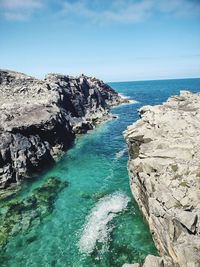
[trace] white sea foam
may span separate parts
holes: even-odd
[[[104,243],[104,244],[108,242],[109,238],[109,234],[112,229],[108,224],[118,213],[125,209],[126,209],[127,205],[130,200],[127,196],[120,192],[117,192],[102,198],[91,211],[89,215],[87,216],[82,235],[80,239],[78,244],[80,252],[86,254],[90,254],[94,250],[97,241]]]
[[[131,104],[135,104],[140,103],[138,101],[130,99],[130,96],[126,96],[121,93],[118,93],[120,97],[121,95],[121,98],[130,100],[129,101],[129,103],[124,103],[124,105]]]
[[[129,99],[131,97],[127,96],[123,95],[125,94],[119,93],[118,94],[119,96],[124,99]]]
[[[126,153],[127,149],[128,148],[125,148],[121,150],[115,154],[115,159],[117,160],[121,158],[121,156],[122,158],[125,153]]]
[[[129,104],[136,104],[140,102],[136,100],[129,99]]]

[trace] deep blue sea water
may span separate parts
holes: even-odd
[[[30,231],[37,237],[34,241],[28,244],[22,241],[27,239],[26,234],[17,235],[10,240],[7,246],[5,255],[7,260],[4,266],[11,267],[90,267],[115,267],[122,266],[124,262],[131,263],[142,261],[148,253],[157,254],[147,227],[130,193],[127,171],[127,162],[128,158],[126,146],[122,134],[126,127],[138,119],[137,109],[144,105],[151,105],[160,104],[167,99],[170,95],[179,94],[180,90],[200,91],[200,79],[185,79],[181,80],[172,80],[129,82],[109,83],[115,90],[137,102],[127,105],[122,105],[112,109],[112,113],[117,114],[119,118],[106,122],[87,134],[77,138],[75,145],[63,155],[57,164],[49,171],[39,177],[36,181],[29,185],[23,195],[30,194],[32,189],[41,185],[50,176],[56,176],[69,182],[69,186],[60,193],[56,201],[53,213],[38,226]]]

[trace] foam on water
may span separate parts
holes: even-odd
[[[91,211],[86,220],[81,237],[78,244],[80,252],[88,255],[88,254],[92,253],[96,245],[97,241],[104,243],[104,244],[108,242],[109,238],[109,233],[111,232],[112,228],[108,226],[108,223],[120,212],[125,209],[126,209],[127,205],[130,200],[131,199],[121,192],[117,192],[102,198]]]
[[[125,94],[119,93],[118,94],[119,96],[124,99],[129,99],[131,97],[127,96],[123,95]]]
[[[129,101],[129,103],[125,103],[122,105],[132,104],[136,104],[140,102],[137,101],[129,98],[131,97],[129,96],[125,96],[124,94],[120,93],[118,93],[120,97],[121,95],[121,98],[126,99],[128,99]]]
[[[135,100],[134,100],[129,99],[129,104],[135,104],[139,103],[139,101]]]
[[[127,152],[127,148],[125,148],[121,150],[115,154],[115,159],[117,160],[121,158],[122,156],[123,158],[123,155]]]

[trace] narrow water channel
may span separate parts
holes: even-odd
[[[41,223],[27,231],[10,238],[5,251],[2,266],[11,267],[54,267],[120,267],[125,263],[141,262],[148,253],[156,255],[156,250],[147,227],[130,193],[129,182],[127,171],[127,162],[128,158],[127,149],[122,134],[126,127],[138,119],[137,108],[147,104],[160,104],[173,94],[178,94],[181,89],[189,89],[194,92],[198,91],[200,87],[200,79],[190,80],[150,81],[142,82],[116,83],[110,84],[114,89],[136,101],[128,105],[122,105],[112,109],[112,113],[117,114],[119,118],[106,122],[87,134],[77,138],[75,145],[63,155],[57,164],[49,171],[27,186],[20,198],[31,195],[33,189],[39,187],[50,177],[56,177],[61,180],[70,183],[58,195],[52,212]]]

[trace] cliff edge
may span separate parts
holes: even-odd
[[[196,267],[200,267],[200,93],[192,94],[186,91],[182,91],[180,96],[174,96],[168,99],[163,105],[153,106],[146,106],[140,109],[140,120],[128,127],[124,135],[128,146],[129,154],[128,168],[130,180],[130,185],[133,195],[137,202],[148,224],[154,240],[159,252],[163,259],[148,266],[167,266]],[[164,258],[171,259],[171,263],[166,263]]]
[[[127,101],[119,96],[112,88],[96,78],[89,77],[82,75],[78,77],[74,77],[58,74],[48,74],[44,80],[39,80],[33,77],[17,72],[5,70],[0,70],[0,174],[0,188],[4,189],[12,184],[25,179],[32,178],[33,173],[38,172],[54,162],[54,157],[58,152],[68,148],[74,139],[76,134],[87,132],[87,130],[94,128],[97,123],[110,117],[109,110],[110,106],[117,105]]]

